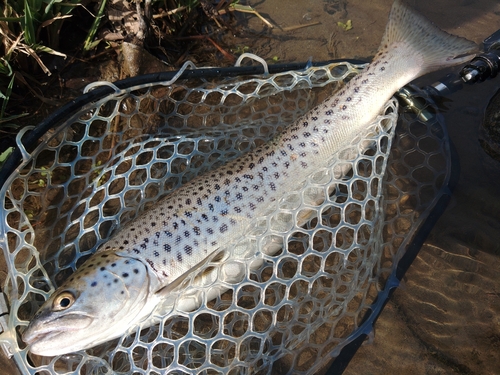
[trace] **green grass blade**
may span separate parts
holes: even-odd
[[[24,19],[24,23],[23,27],[24,31],[24,38],[26,42],[28,45],[32,45],[36,43],[36,36],[35,31],[34,20],[32,16],[31,10],[29,2],[25,0]]]
[[[12,77],[7,87],[7,90],[5,94],[4,94],[0,92],[1,96],[3,100],[2,106],[0,110],[0,118],[1,120],[4,116],[8,101],[9,101],[10,95],[12,92],[12,90],[15,78],[15,75],[12,75]]]
[[[85,53],[91,50],[90,49],[94,48],[96,44],[93,41],[95,35],[97,31],[102,17],[103,17],[104,13],[105,7],[107,0],[101,0],[101,3],[97,14],[86,38],[84,42],[83,50],[84,52]]]

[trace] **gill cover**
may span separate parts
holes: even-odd
[[[52,356],[85,349],[117,337],[121,335],[132,325],[138,323],[151,312],[148,306],[150,291],[150,279],[147,268],[143,263],[136,259],[119,256],[111,250],[98,253],[90,258],[67,280],[52,295],[42,306],[30,323],[23,335],[23,340],[30,345],[30,351],[35,354],[47,356]]]

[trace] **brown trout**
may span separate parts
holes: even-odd
[[[409,8],[401,0],[395,0],[381,45],[371,64],[346,84],[341,90],[290,125],[279,135],[271,141],[209,173],[199,176],[164,198],[157,205],[120,229],[62,285],[53,293],[36,314],[22,336],[32,353],[47,356],[59,355],[88,348],[122,335],[130,328],[144,321],[162,300],[173,293],[182,294],[176,287],[186,274],[193,271],[217,251],[243,237],[254,219],[262,215],[286,193],[292,190],[314,172],[324,167],[333,154],[347,144],[379,115],[385,104],[398,89],[418,77],[440,68],[465,63],[473,57],[478,47],[468,40],[445,33]]]

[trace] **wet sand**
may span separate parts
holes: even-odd
[[[459,154],[461,169],[460,179],[448,208],[441,217],[406,275],[403,286],[396,291],[376,323],[374,342],[362,346],[346,370],[344,374],[500,374],[500,279],[497,274],[500,267],[500,187],[497,181],[500,174],[500,163],[490,158],[479,145],[478,137],[485,110],[490,99],[500,87],[500,78],[468,87],[450,96],[444,116],[453,142]],[[336,1],[288,1],[285,9],[279,0],[268,0],[256,6],[258,10],[267,15],[281,27],[318,21],[321,25],[300,29],[290,33],[296,38],[276,44],[272,50],[274,54],[282,54],[285,61],[303,61],[312,56],[316,60],[335,58],[368,58],[376,52],[385,26],[392,0],[364,1],[360,0]],[[407,2],[448,32],[460,35],[479,43],[500,27],[500,2],[484,0],[427,0],[417,1]],[[447,72],[439,72],[419,80],[421,85],[431,84]],[[336,25],[339,21],[345,23],[351,19],[353,28],[346,32]],[[329,15],[325,10],[337,10]]]
[[[451,96],[445,116],[451,137],[460,157],[461,169],[460,179],[449,206],[436,225],[405,278],[404,286],[397,290],[376,324],[374,341],[360,349],[346,370],[345,374],[499,374],[500,352],[500,279],[497,274],[500,267],[500,187],[497,181],[500,174],[500,163],[492,160],[481,148],[478,141],[478,131],[488,101],[500,87],[500,78],[488,82],[469,87]],[[386,23],[392,0],[346,0],[344,9],[342,1],[311,1],[287,0],[286,5],[280,0],[266,0],[262,2],[249,2],[260,12],[282,28],[318,21],[320,25],[289,31],[274,31],[283,39],[242,37],[235,39],[235,44],[249,45],[250,51],[268,59],[278,58],[280,62],[305,61],[311,56],[317,61],[339,58],[370,58],[376,51]],[[488,0],[414,0],[408,2],[447,31],[467,37],[478,43],[500,27],[500,2]],[[342,30],[336,23],[351,20],[353,28],[348,31]],[[257,30],[263,28],[259,20],[251,17],[248,24]],[[421,80],[421,84],[430,83],[444,74],[439,73]],[[7,369],[7,373],[14,374],[14,369]]]

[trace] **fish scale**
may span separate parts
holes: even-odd
[[[165,298],[182,296],[181,291],[175,289],[186,275],[195,271],[221,248],[229,247],[248,232],[255,220],[269,212],[285,194],[295,190],[308,176],[325,166],[335,153],[353,141],[378,115],[394,92],[417,77],[439,68],[464,63],[472,58],[477,51],[477,46],[468,40],[447,34],[414,12],[401,1],[395,0],[379,51],[371,64],[361,73],[349,81],[344,88],[289,126],[277,137],[251,152],[189,182],[157,203],[156,207],[146,212],[119,230],[66,282],[46,301],[23,334],[23,338],[33,353],[41,355],[57,355],[87,348],[122,335],[127,329],[144,321]],[[123,281],[120,287],[102,282],[108,270],[102,271],[94,259],[105,255],[120,260],[120,266],[112,271]],[[131,260],[142,267],[134,282],[129,283]],[[106,304],[105,312],[96,312],[95,305]],[[104,288],[102,294],[96,293],[98,284]],[[119,298],[123,290],[129,299]],[[272,252],[280,247],[272,245]]]
[[[335,96],[315,108],[271,142],[259,147],[252,152],[229,163],[208,175],[202,175],[183,186],[159,202],[157,207],[147,212],[126,226],[101,248],[106,250],[119,249],[118,253],[144,259],[163,285],[175,279],[199,263],[222,245],[222,239],[225,246],[238,239],[253,220],[267,210],[270,204],[283,196],[283,192],[291,191],[313,171],[326,166],[335,151],[355,137],[365,124],[371,122],[379,113],[368,114],[360,109],[366,105],[382,107],[399,86],[398,81],[385,94],[374,97],[369,93],[376,82],[390,80],[392,75],[391,56],[386,52],[377,56],[373,64],[381,66],[377,71],[367,70],[367,74],[355,77]]]

